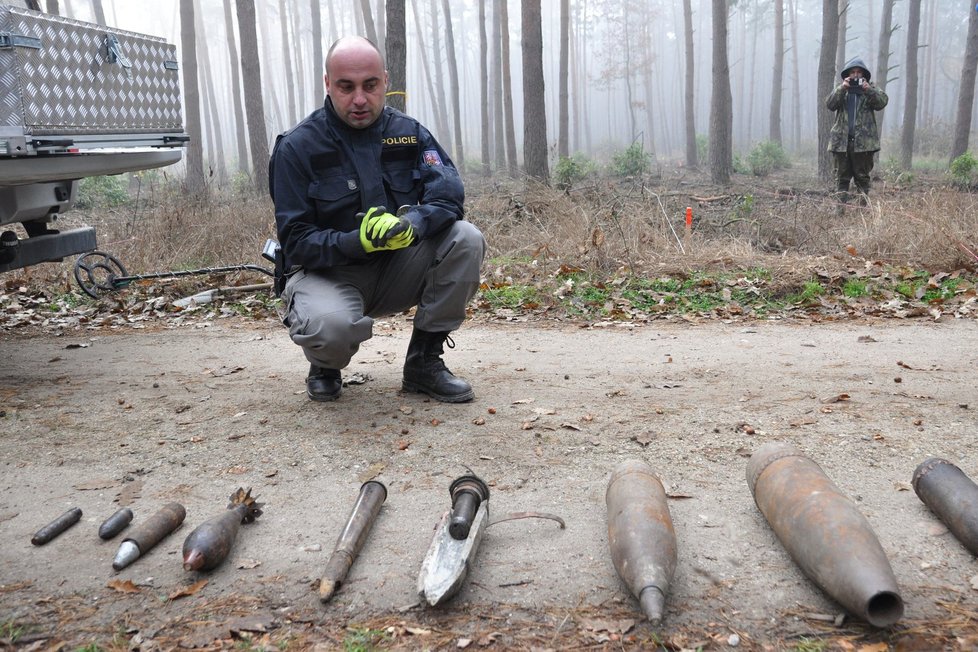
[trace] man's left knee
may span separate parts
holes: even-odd
[[[449,240],[453,242],[449,256],[476,257],[481,261],[484,257],[486,249],[486,241],[480,230],[470,222],[459,220],[450,228]]]

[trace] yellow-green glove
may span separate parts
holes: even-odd
[[[366,253],[372,253],[376,251],[395,250],[409,246],[414,241],[413,232],[409,221],[386,212],[386,208],[381,206],[371,208],[365,213],[359,213],[358,217],[362,217],[359,234],[361,243]]]

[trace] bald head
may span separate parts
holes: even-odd
[[[356,129],[362,129],[370,126],[378,119],[384,109],[388,79],[381,54],[374,44],[362,37],[345,37],[335,42],[330,48],[325,61],[325,87],[335,112],[343,122]]]

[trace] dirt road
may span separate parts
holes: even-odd
[[[910,487],[911,472],[928,456],[944,456],[978,479],[976,370],[978,366],[978,326],[973,322],[777,323],[612,325],[602,328],[505,323],[465,325],[447,363],[476,386],[476,402],[449,406],[400,393],[400,367],[411,327],[399,317],[379,324],[345,375],[366,381],[346,388],[336,404],[313,404],[303,395],[304,359],[280,326],[233,319],[168,330],[149,328],[108,334],[80,330],[65,336],[0,334],[0,469],[0,638],[42,647],[57,642],[149,649],[233,645],[235,637],[291,649],[333,649],[362,640],[384,648],[571,648],[605,642],[617,649],[648,649],[656,639],[673,649],[784,646],[801,636],[854,641],[915,641],[957,649],[953,637],[973,637],[978,563],[920,502]],[[848,618],[840,627],[830,622],[841,610],[800,574],[758,511],[744,477],[750,452],[769,439],[791,442],[812,456],[872,522],[902,587],[907,615],[893,631],[878,633]],[[635,602],[617,578],[608,554],[604,494],[609,472],[626,457],[646,460],[663,476],[679,543],[679,564],[664,626],[656,630],[642,622]],[[435,524],[449,503],[448,484],[470,469],[491,484],[491,516],[529,510],[558,514],[568,527],[538,519],[503,522],[489,528],[466,588],[449,607],[433,613],[416,606],[415,580]],[[182,539],[201,521],[219,512],[237,486],[251,487],[265,505],[265,515],[242,529],[229,559],[215,572],[199,575],[181,570]],[[362,482],[373,476],[387,484],[389,496],[345,587],[328,607],[318,603],[317,580]],[[110,564],[122,537],[102,543],[97,526],[124,503],[134,509],[137,523],[174,499],[187,507],[184,527],[131,566],[116,574]],[[42,548],[29,543],[34,530],[75,505],[84,511],[81,523]]]

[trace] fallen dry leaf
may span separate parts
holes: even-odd
[[[175,600],[184,597],[188,597],[194,595],[199,592],[202,588],[208,584],[209,580],[205,579],[202,579],[190,585],[177,590],[168,595],[168,600]]]
[[[877,340],[871,336],[866,335],[858,337],[857,342],[862,343],[872,343],[877,342]]]
[[[821,402],[825,404],[841,402],[850,400],[850,395],[846,393],[842,393],[837,395],[823,398]]]
[[[411,441],[402,439],[396,442],[397,449],[402,451],[407,449],[411,445]]]
[[[249,468],[245,466],[241,465],[236,465],[227,469],[226,473],[230,474],[239,475],[248,472]]]
[[[251,569],[256,568],[261,565],[261,561],[250,559],[241,559],[237,564],[237,569]]]
[[[131,580],[121,580],[115,579],[107,581],[107,587],[121,593],[138,593],[142,590],[134,584]]]
[[[486,421],[484,417],[477,417],[471,422],[475,425],[482,426],[480,425],[485,425]]]
[[[373,464],[364,471],[358,475],[358,480],[362,483],[371,480],[379,475],[385,469],[386,463],[378,462]]]
[[[816,419],[809,417],[804,417],[791,422],[789,424],[790,427],[799,427],[805,425],[810,425],[819,423]]]

